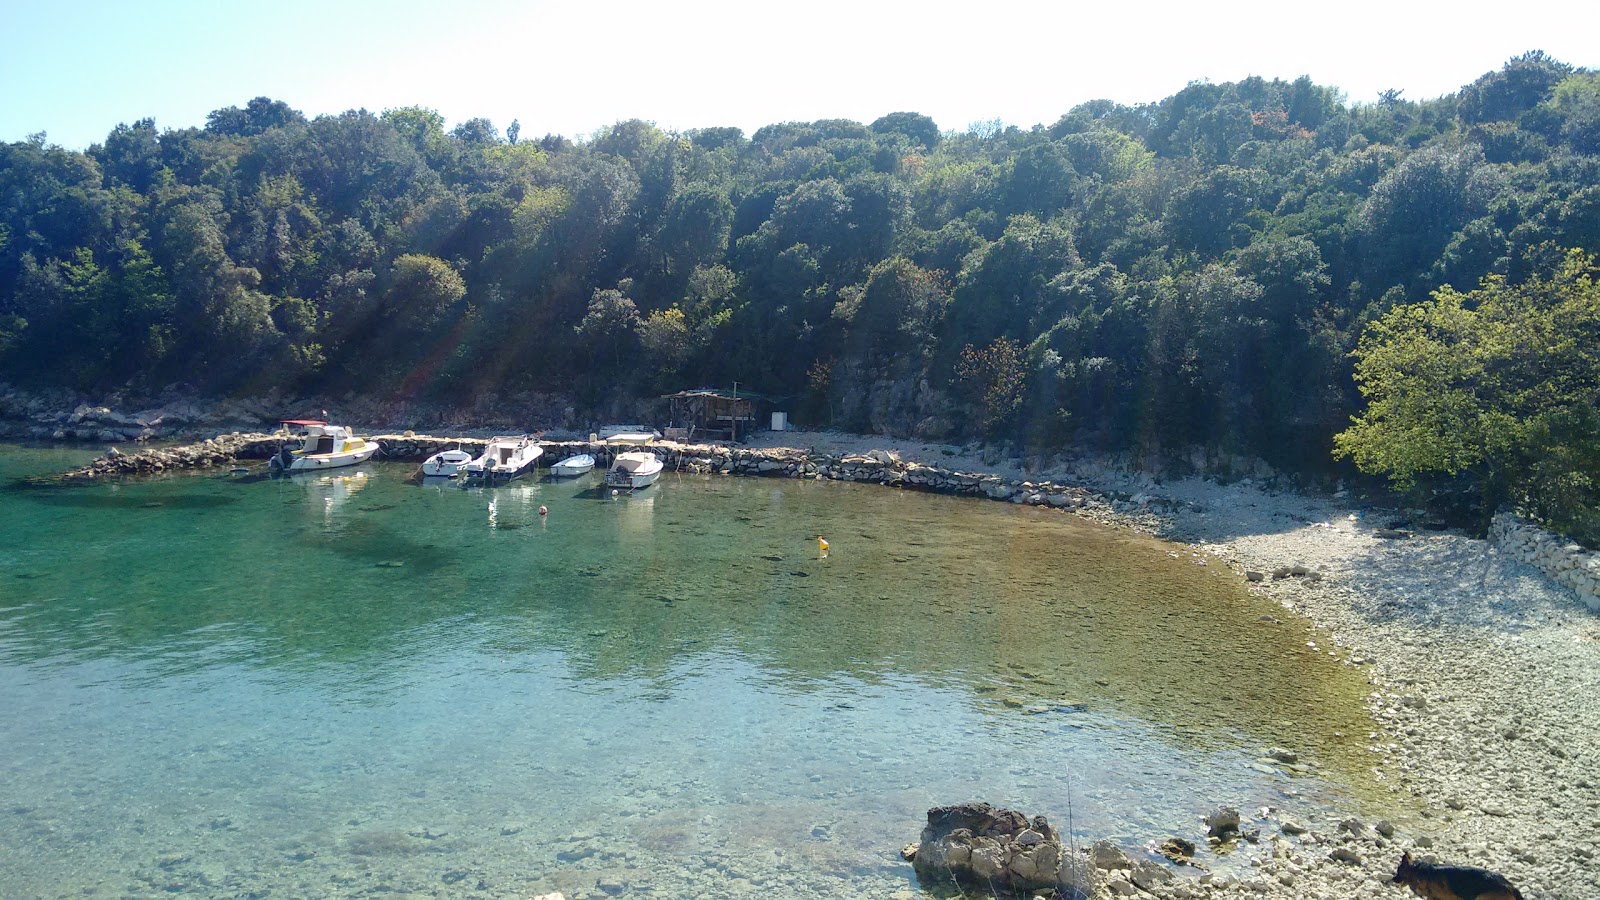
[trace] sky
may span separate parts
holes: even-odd
[[[1104,2],[753,0],[456,1],[384,0],[71,0],[0,0],[0,142],[44,132],[51,143],[82,150],[119,124],[153,116],[159,129],[203,126],[208,112],[267,95],[309,116],[420,105],[440,111],[450,126],[473,117],[489,118],[501,131],[516,118],[525,138],[554,133],[580,139],[621,120],[640,118],[669,130],[735,125],[749,134],[765,124],[839,117],[867,123],[892,111],[928,114],[947,132],[994,120],[1025,128],[1050,123],[1081,102],[1103,98],[1126,104],[1160,101],[1193,81],[1300,77],[1342,89],[1351,102],[1371,102],[1386,88],[1418,100],[1447,94],[1534,48],[1574,65],[1600,69],[1600,2],[1524,0],[1516,5],[1426,2]]]

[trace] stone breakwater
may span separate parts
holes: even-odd
[[[1600,553],[1590,551],[1509,512],[1502,512],[1493,517],[1488,537],[1490,541],[1510,556],[1539,570],[1552,580],[1574,591],[1590,610],[1600,612]]]
[[[1138,526],[1141,514],[1151,512],[1151,500],[1140,495],[1100,494],[1086,487],[1045,480],[1013,480],[990,474],[971,473],[905,460],[892,451],[874,450],[860,454],[833,454],[791,449],[758,449],[662,442],[640,444],[576,441],[539,441],[546,462],[554,462],[572,454],[589,453],[603,466],[620,452],[644,450],[661,456],[667,472],[833,480],[876,484],[935,493],[984,498],[1018,504],[1066,509]],[[233,433],[178,447],[154,448],[129,453],[113,450],[85,466],[62,476],[68,481],[87,481],[239,465],[268,459],[281,447],[295,441],[280,434]],[[450,438],[404,434],[372,436],[383,447],[379,459],[420,463],[432,454],[457,447],[475,454],[488,442],[481,438]]]

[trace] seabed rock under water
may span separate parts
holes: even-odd
[[[1088,897],[1093,888],[1092,873],[1066,850],[1044,816],[1027,817],[1017,810],[999,809],[982,802],[931,808],[918,845],[905,851],[923,882],[950,882],[991,895],[1029,895],[1037,891],[1054,889],[1056,898]]]

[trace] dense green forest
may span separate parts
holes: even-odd
[[[1306,79],[1192,84],[1162,101],[1131,107],[1095,100],[1029,130],[992,123],[949,132],[921,113],[891,113],[867,125],[842,119],[672,133],[630,120],[577,142],[473,119],[445,132],[440,114],[418,107],[308,118],[268,97],[210,113],[204,128],[159,129],[151,119],[123,125],[81,154],[49,144],[44,135],[0,147],[0,378],[16,384],[149,394],[175,384],[209,395],[285,391],[444,400],[518,391],[566,392],[587,407],[696,385],[733,383],[780,397],[805,424],[1152,454],[1199,447],[1258,456],[1295,469],[1322,465],[1384,375],[1356,379],[1363,332],[1396,310],[1433,304],[1440,288],[1469,297],[1489,275],[1503,288],[1553,283],[1600,251],[1600,76],[1532,52],[1442,98],[1413,102],[1394,90],[1365,105]],[[1342,452],[1384,471],[1358,444],[1380,434],[1376,421]]]

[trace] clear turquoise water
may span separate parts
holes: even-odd
[[[1130,845],[1198,832],[1198,816],[1217,804],[1285,806],[1307,814],[1365,793],[1361,678],[1305,645],[1313,637],[1238,588],[1237,578],[1176,548],[1052,512],[847,484],[669,475],[642,495],[613,499],[594,484],[523,481],[495,489],[406,484],[412,466],[369,464],[336,477],[270,480],[211,474],[75,488],[24,488],[14,480],[86,461],[83,451],[0,447],[0,609],[0,896],[320,896],[395,891],[429,895],[886,896],[918,885],[897,850],[915,839],[929,806],[979,799],[1044,814],[1088,840],[1108,836]],[[1269,774],[1257,759],[1272,744],[1296,747],[1321,767],[1314,777]],[[816,559],[817,534],[828,535],[831,557]]]

